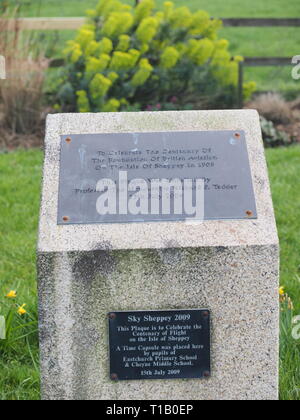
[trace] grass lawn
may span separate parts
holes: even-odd
[[[42,163],[42,152],[38,150],[20,151],[0,155],[0,300],[0,304],[3,296],[11,289],[17,289],[20,304],[27,303],[28,316],[37,319],[36,297],[35,248],[39,206]],[[293,300],[296,314],[300,314],[300,240],[299,236],[300,228],[299,210],[300,206],[300,179],[299,175],[300,159],[300,145],[295,147],[267,150],[267,157],[281,245],[281,283]],[[0,348],[0,400],[39,399],[38,344],[36,325],[30,329],[31,336],[16,341],[8,348]],[[280,373],[282,399],[300,399],[300,342],[292,339],[289,331],[281,335],[282,345]],[[0,305],[0,313],[3,309]]]
[[[219,34],[230,41],[232,54],[248,56],[283,56],[290,57],[300,54],[300,28],[223,28]],[[174,4],[188,6],[194,11],[200,9],[207,10],[213,17],[300,17],[300,0],[290,0],[286,2],[282,0],[216,0],[209,2],[202,0],[174,0]],[[24,5],[20,12],[24,16],[46,16],[50,17],[61,16],[83,16],[86,9],[93,8],[99,0],[75,0],[63,2],[59,0],[23,0]],[[287,92],[299,91],[300,81],[294,81],[291,76],[291,67],[260,67],[256,68],[245,68],[245,80],[256,80],[259,91],[274,90]],[[56,43],[57,47],[55,55],[61,55],[65,40],[74,37],[74,31],[60,31],[60,42]],[[157,5],[162,5],[165,0],[156,0]],[[130,5],[135,3],[131,0],[123,0]],[[15,0],[18,4],[21,0]]]

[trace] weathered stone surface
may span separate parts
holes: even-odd
[[[256,111],[189,111],[179,112],[50,115],[47,121],[46,150],[38,254],[42,390],[44,399],[277,399],[278,368],[278,241],[258,118]],[[258,214],[257,220],[236,220],[208,221],[198,224],[188,224],[184,222],[57,226],[57,211],[60,135],[107,132],[179,130],[219,130],[245,130]],[[212,317],[212,377],[207,380],[163,380],[114,382],[109,379],[107,316],[108,311],[199,308],[210,308]]]

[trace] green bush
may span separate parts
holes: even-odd
[[[118,0],[101,0],[95,10],[88,11],[89,22],[80,29],[74,41],[69,41],[66,50],[66,64],[60,83],[56,108],[65,111],[93,112],[102,111],[173,109],[221,107],[229,107],[235,103],[238,75],[238,64],[242,57],[231,57],[226,39],[218,39],[217,32],[223,23],[219,20],[211,19],[205,11],[192,12],[186,7],[175,8],[172,2],[165,2],[162,11],[155,11],[155,0],[142,0],[135,8],[124,4]],[[252,82],[244,85],[244,95],[250,97],[256,85]]]

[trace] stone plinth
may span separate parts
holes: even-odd
[[[254,110],[239,111],[193,111],[179,112],[79,114],[49,115],[47,122],[45,160],[38,249],[38,262],[42,392],[44,399],[275,399],[278,395],[278,275],[279,247],[258,116]],[[123,132],[214,130],[245,130],[258,216],[258,219],[206,221],[202,223],[167,222],[78,225],[57,225],[57,214],[60,156],[60,135]],[[206,380],[197,379],[112,381],[109,376],[108,335],[107,312],[115,311],[186,309],[207,308],[211,311],[212,325],[212,377]]]

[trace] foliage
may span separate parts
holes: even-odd
[[[300,27],[265,28],[249,27],[230,27],[226,26],[218,33],[230,42],[230,50],[233,55],[241,55],[249,57],[255,56],[260,57],[267,55],[271,57],[280,57],[284,50],[284,56],[291,57],[299,52],[297,47],[300,43]],[[268,0],[264,1],[258,0],[245,1],[229,0],[216,0],[208,2],[204,0],[173,0],[176,6],[187,5],[193,11],[201,9],[208,11],[211,16],[236,18],[245,17],[249,18],[262,17],[267,18],[294,17],[300,15],[300,0],[290,0],[286,2],[279,0]],[[245,81],[254,80],[257,84],[257,91],[282,91],[287,99],[294,100],[300,84],[290,77],[291,71],[290,67],[249,67],[245,66]],[[53,0],[49,1],[37,0],[22,0],[21,16],[33,17],[42,16],[56,17],[61,16],[66,17],[83,16],[86,9],[95,7],[98,0],[75,0],[69,1]],[[56,50],[55,56],[60,58],[64,40],[73,38],[75,32],[64,30],[55,32],[60,40],[55,44]],[[165,0],[156,0],[157,6],[161,7]],[[133,4],[135,0],[122,0],[129,4]],[[51,36],[52,31],[45,31],[46,36]],[[14,4],[19,0],[9,0]]]
[[[217,104],[226,107],[232,106],[236,97],[236,88],[238,77],[238,64],[242,57],[238,56],[232,58],[228,50],[229,43],[223,39],[218,39],[217,32],[223,23],[219,20],[209,18],[208,12],[200,11],[193,13],[186,7],[175,8],[173,2],[165,2],[162,11],[155,11],[155,0],[143,0],[134,8],[117,0],[101,0],[95,10],[88,11],[89,22],[80,29],[75,39],[69,42],[65,52],[67,63],[60,81],[61,85],[58,94],[56,108],[65,111],[78,111],[83,112],[127,110],[131,108],[142,109],[159,105],[159,109],[169,109],[170,105],[176,109],[211,107]],[[245,85],[245,95],[250,96],[255,87],[253,82]],[[176,103],[170,99],[177,97]]]

